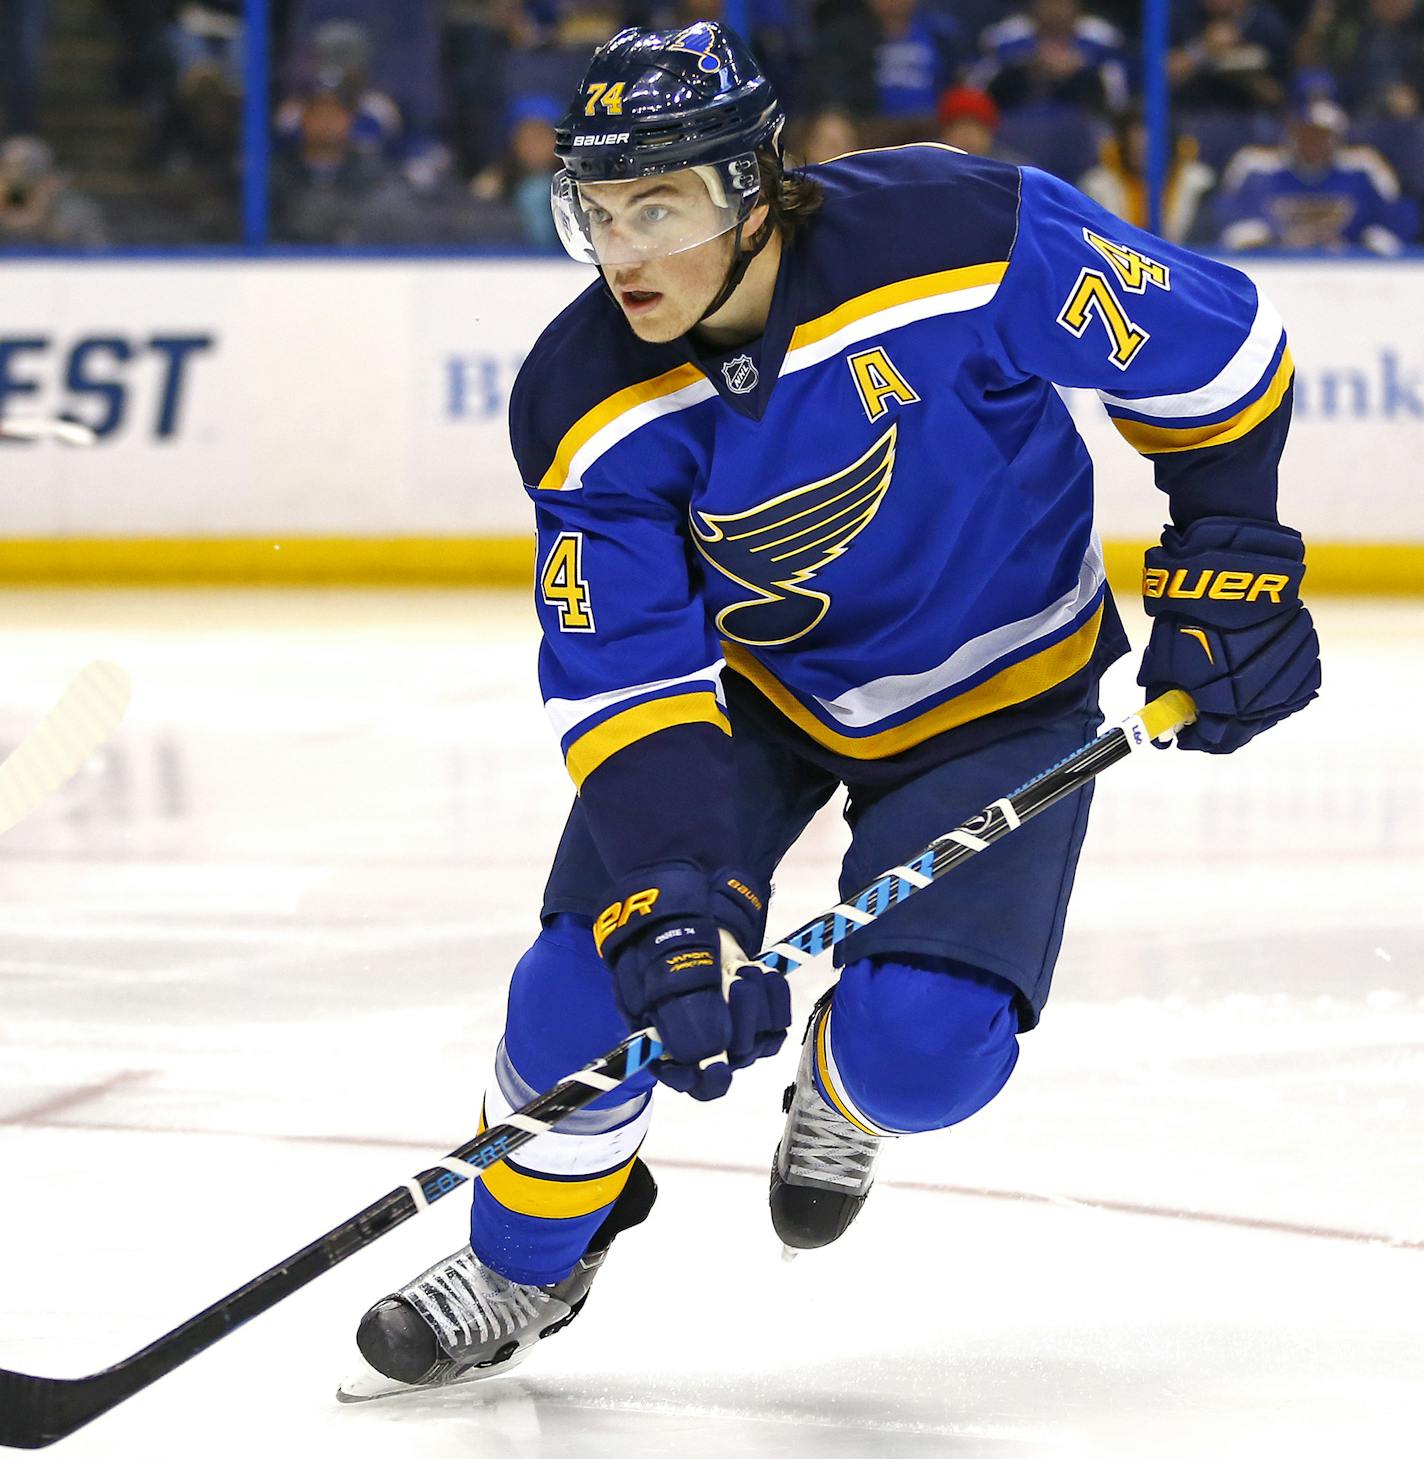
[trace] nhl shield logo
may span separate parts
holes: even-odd
[[[759,378],[757,368],[749,355],[743,354],[724,362],[722,370],[727,386],[732,392],[740,394],[748,393],[755,389]]]

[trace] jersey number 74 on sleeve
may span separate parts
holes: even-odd
[[[1083,337],[1095,312],[1107,332],[1110,343],[1109,359],[1118,369],[1126,370],[1150,336],[1146,330],[1132,321],[1107,275],[1098,269],[1084,267],[1080,272],[1073,288],[1058,315],[1058,323],[1078,338]],[[1149,284],[1170,291],[1170,272],[1167,267],[1127,246],[1113,243],[1084,228],[1084,239],[1109,265],[1128,293],[1143,294]]]

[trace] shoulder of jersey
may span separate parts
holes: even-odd
[[[836,291],[850,297],[893,283],[962,268],[1007,263],[1017,231],[1022,175],[1017,167],[936,144],[922,143],[901,147],[854,153],[807,170],[824,186],[824,204],[807,233],[807,253],[817,272],[834,274]]]
[[[685,365],[684,356],[673,346],[646,344],[635,335],[597,278],[543,330],[520,369],[511,392],[509,416],[511,444],[526,485],[538,485],[570,429],[591,411],[623,389],[653,379]]]

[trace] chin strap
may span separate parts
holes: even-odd
[[[772,219],[769,215],[762,227],[743,250],[742,243],[745,220],[738,223],[734,239],[734,257],[722,286],[696,323],[703,322],[725,305],[741,282],[752,262],[770,241],[774,228]]]

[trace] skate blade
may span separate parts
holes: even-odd
[[[792,1263],[800,1254],[800,1250],[783,1244],[781,1252],[781,1259],[783,1263]]]
[[[341,1382],[335,1392],[336,1401],[345,1404],[356,1404],[406,1395],[440,1393],[456,1387],[485,1382],[508,1373],[522,1364],[532,1347],[533,1343],[527,1344],[505,1361],[489,1367],[473,1367],[446,1378],[428,1383],[408,1384],[382,1375],[358,1358],[359,1368]]]

